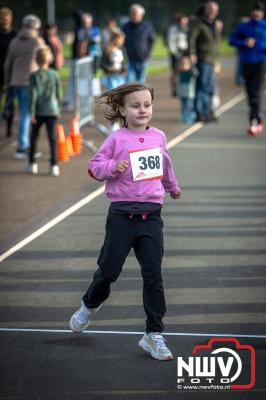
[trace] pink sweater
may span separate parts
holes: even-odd
[[[131,131],[126,128],[122,128],[110,135],[104,142],[98,151],[88,163],[88,171],[90,175],[97,180],[102,181],[106,181],[106,195],[112,202],[119,201],[146,202],[152,202],[162,204],[165,191],[175,195],[181,191],[174,173],[170,157],[166,147],[166,138],[163,132],[153,127],[149,127],[146,131],[139,132],[135,131]],[[162,179],[155,179],[134,181],[133,178],[129,152],[157,148],[161,148],[163,157],[163,175]],[[129,164],[127,170],[122,173],[116,172],[116,164],[118,160],[126,160]]]

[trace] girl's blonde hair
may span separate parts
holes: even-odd
[[[125,96],[136,91],[140,91],[147,90],[150,92],[152,101],[154,98],[154,88],[147,85],[137,82],[132,82],[123,84],[112,90],[105,92],[97,98],[97,104],[103,104],[107,106],[104,112],[105,117],[110,121],[115,122],[119,122],[122,127],[126,127],[127,123],[125,117],[121,113],[120,108],[124,106],[124,100]]]
[[[52,61],[52,54],[50,49],[47,45],[46,47],[39,48],[36,52],[36,61],[39,67],[40,66],[41,66]]]
[[[117,32],[113,32],[111,36],[106,47],[106,53],[108,54],[112,52],[113,48],[117,46],[117,40],[120,39],[124,41],[125,39],[125,34],[121,31]]]

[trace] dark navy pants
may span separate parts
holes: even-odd
[[[250,113],[249,118],[250,122],[255,119],[259,122],[262,122],[261,102],[264,84],[264,78],[266,63],[264,62],[257,63],[247,63],[243,64],[243,73],[245,81],[246,90],[248,98],[248,101],[250,109]]]
[[[84,304],[89,308],[96,308],[109,297],[111,283],[116,281],[120,274],[124,263],[131,249],[133,248],[137,259],[141,267],[141,271],[143,279],[143,297],[144,309],[147,315],[146,326],[146,332],[163,332],[164,326],[161,320],[165,314],[166,310],[161,267],[163,252],[163,224],[159,210],[146,216],[138,215],[131,216],[124,214],[117,214],[109,213],[106,222],[106,236],[98,260],[98,269],[94,274],[93,281],[83,297]]]

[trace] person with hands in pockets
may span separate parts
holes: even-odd
[[[149,126],[152,115],[154,89],[144,84],[134,82],[124,84],[112,90],[102,94],[98,101],[106,106],[105,115],[107,119],[113,122],[120,122],[121,128],[111,134],[104,142],[98,151],[89,162],[88,171],[90,176],[100,181],[106,181],[105,192],[111,202],[106,223],[106,234],[98,259],[98,269],[94,274],[92,282],[82,299],[81,306],[72,316],[70,322],[70,327],[72,331],[80,333],[86,329],[90,322],[91,318],[100,308],[105,300],[109,297],[111,284],[116,281],[120,274],[124,263],[132,247],[141,268],[143,283],[143,299],[146,316],[146,332],[138,344],[154,358],[160,360],[172,360],[173,356],[161,334],[164,329],[163,318],[166,312],[165,300],[161,268],[163,252],[163,222],[161,218],[161,212],[165,191],[174,199],[178,199],[181,193],[168,152],[165,134],[156,128]]]

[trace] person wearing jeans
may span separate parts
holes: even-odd
[[[17,129],[17,149],[14,157],[17,159],[26,159],[29,145],[29,129],[30,123],[29,100],[29,78],[31,73],[37,70],[37,65],[35,60],[35,56],[37,49],[46,47],[43,39],[38,36],[41,25],[40,19],[34,15],[26,15],[22,21],[22,28],[17,35],[11,42],[9,46],[4,68],[5,70],[5,83],[7,87],[13,90],[18,101],[20,116]]]
[[[218,65],[217,60],[219,39],[222,28],[222,22],[217,19],[219,8],[218,4],[214,1],[207,1],[203,7],[202,13],[200,13],[193,23],[189,35],[189,50],[193,64],[195,64],[199,72],[197,77],[195,106],[197,115],[197,121],[206,122],[216,121],[218,119],[213,115],[212,106],[212,97],[214,93],[215,86],[214,85],[214,72]]]
[[[215,86],[215,74],[213,65],[210,63],[199,61],[196,65],[198,71],[198,75],[196,83],[196,90],[195,107],[197,111],[198,119],[201,120],[203,119],[203,122],[207,122],[211,118],[212,98],[214,94]]]
[[[188,54],[184,54],[180,60],[179,75],[179,80],[177,84],[176,92],[180,100],[180,110],[181,122],[188,124],[192,124],[195,119],[195,109],[194,105],[195,97],[195,84],[198,73],[197,69],[192,65],[191,60]]]
[[[128,60],[128,68],[127,81],[138,81],[144,83],[146,79],[147,62],[155,39],[155,34],[154,29],[151,23],[145,20],[144,21],[145,10],[140,4],[132,4],[130,8],[130,21],[122,28],[126,36],[125,44]]]
[[[29,99],[29,87],[27,86],[17,86],[19,87],[14,87],[14,91],[17,98],[20,111],[18,130],[18,149],[21,150],[21,155],[29,146],[29,132],[30,122]]]
[[[147,64],[146,62],[134,61],[129,61],[128,64],[127,81],[134,81],[145,82],[146,78]]]

